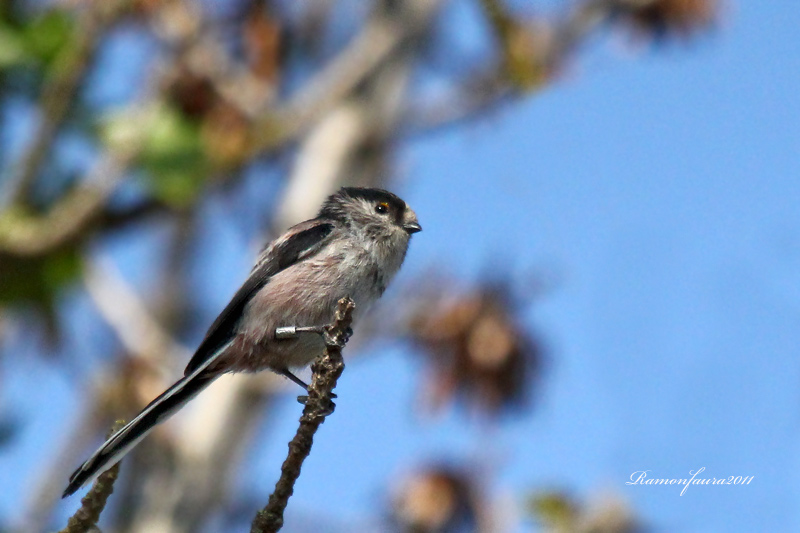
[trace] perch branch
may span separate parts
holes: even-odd
[[[81,501],[81,506],[69,520],[67,526],[58,533],[85,533],[91,531],[96,525],[109,497],[113,491],[113,486],[119,471],[119,462],[99,476],[88,493]],[[121,420],[117,420],[109,433],[109,437],[124,426],[125,422]]]
[[[294,485],[300,474],[302,464],[310,452],[316,431],[333,409],[331,394],[344,368],[342,356],[342,348],[347,338],[346,331],[350,326],[355,303],[348,297],[339,300],[333,323],[325,327],[327,334],[325,338],[326,347],[324,353],[312,364],[312,380],[308,389],[308,398],[295,436],[289,444],[289,453],[281,468],[281,475],[267,505],[256,516],[252,524],[251,533],[273,533],[280,530],[284,522],[283,515],[289,499],[293,493]]]

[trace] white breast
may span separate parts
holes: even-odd
[[[240,348],[234,356],[238,361],[232,365],[243,370],[255,371],[264,368],[298,367],[308,365],[323,350],[323,343],[317,335],[307,334],[295,341],[274,340],[275,328],[287,326],[308,326],[327,325],[331,320],[338,300],[347,295],[355,301],[354,328],[357,327],[358,320],[383,292],[402,264],[407,246],[407,240],[404,246],[387,247],[376,241],[365,247],[330,247],[315,256],[290,267],[275,275],[251,300],[245,308],[239,327]]]

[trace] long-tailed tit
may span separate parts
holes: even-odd
[[[421,231],[416,215],[403,200],[388,191],[370,188],[343,188],[326,200],[316,218],[296,225],[266,247],[248,278],[214,322],[189,363],[182,378],[154,400],[128,424],[114,434],[85,462],[71,476],[63,497],[70,495],[117,462],[158,424],[173,414],[224,373],[272,370],[306,387],[289,369],[306,367],[324,350],[324,343],[320,335],[308,334],[287,338],[275,332],[297,326],[321,326],[329,323],[339,298],[349,296],[356,302],[355,319],[380,296],[399,269],[405,257],[411,234]]]

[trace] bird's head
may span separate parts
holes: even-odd
[[[414,211],[400,198],[387,190],[372,188],[344,187],[327,199],[318,215],[322,218],[327,218],[341,222],[356,230],[362,230],[367,234],[376,238],[396,236],[406,239],[412,234],[422,230]]]

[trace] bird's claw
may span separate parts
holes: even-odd
[[[323,332],[322,336],[324,341],[327,346],[335,346],[340,349],[340,350],[344,348],[349,338],[346,333],[342,335],[337,336],[331,335],[330,331],[326,328]]]
[[[336,405],[334,402],[330,401],[327,407],[323,408],[319,414],[322,416],[327,416],[333,413],[335,409]],[[308,405],[309,397],[306,395],[302,395],[297,397],[297,402],[303,405]],[[331,397],[334,398],[337,396],[331,392]]]
[[[298,402],[305,405],[305,401],[308,399],[308,395],[301,395],[303,396],[298,396]],[[338,396],[335,392],[330,392],[329,396],[331,399],[335,399],[339,397]]]

